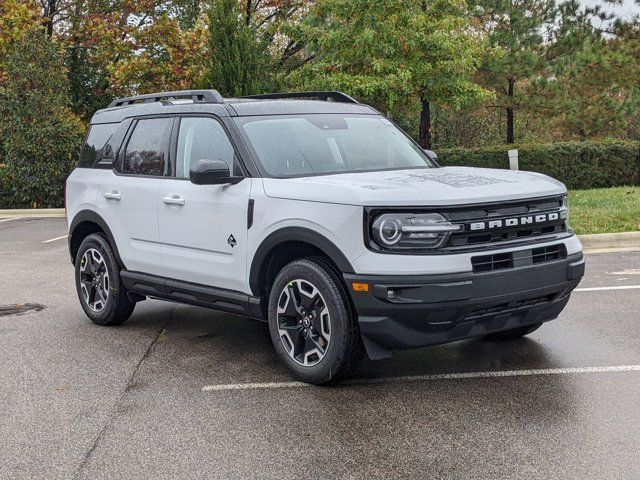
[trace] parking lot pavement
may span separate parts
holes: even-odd
[[[640,289],[628,288],[640,285],[640,252],[589,254],[586,276],[563,315],[526,339],[499,344],[480,339],[395,354],[389,361],[364,361],[354,379],[334,387],[299,387],[278,363],[264,324],[199,308],[149,300],[138,305],[132,318],[123,326],[108,328],[91,325],[78,304],[65,241],[65,219],[20,219],[0,223],[0,304],[31,302],[45,305],[45,310],[0,319],[0,478],[114,479],[119,478],[592,478],[640,479]],[[494,372],[512,372],[497,378]]]

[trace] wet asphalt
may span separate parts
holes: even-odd
[[[76,296],[65,239],[41,243],[66,233],[65,219],[17,219],[0,223],[0,305],[29,302],[42,304],[47,308],[22,315],[0,316],[0,479],[275,478],[405,478],[640,479],[640,374],[639,370],[542,374],[541,369],[640,366],[640,288],[575,292],[563,315],[525,339],[503,343],[475,340],[397,353],[388,361],[363,361],[354,382],[328,387],[202,390],[208,386],[288,382],[292,379],[276,359],[264,324],[195,307],[150,300],[140,303],[131,319],[121,327],[96,327],[84,316]],[[586,276],[580,288],[640,285],[640,252],[588,254]],[[428,379],[429,374],[532,370],[527,376]]]

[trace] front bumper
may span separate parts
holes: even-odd
[[[387,276],[344,274],[358,316],[360,329],[368,353],[371,358],[384,358],[390,356],[390,350],[411,348],[439,344],[511,329],[555,319],[565,307],[572,291],[578,284],[584,274],[585,260],[581,253],[563,259],[539,265],[508,269],[485,273],[471,273],[419,276]],[[352,282],[369,284],[369,292],[357,292],[352,289]]]

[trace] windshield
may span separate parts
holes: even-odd
[[[378,115],[311,114],[313,115],[241,117],[235,119],[242,133],[255,152],[265,171],[271,176],[282,177],[414,168],[427,168],[436,166],[417,145],[387,119]]]

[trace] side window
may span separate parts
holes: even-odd
[[[120,124],[118,123],[109,123],[107,124],[97,124],[91,125],[84,145],[81,152],[79,166],[81,168],[90,168],[94,167],[96,163],[100,161],[103,156],[103,149]]]
[[[240,171],[236,161],[233,147],[222,126],[216,119],[205,117],[181,117],[177,146],[176,163],[176,178],[188,178],[191,164],[203,159],[222,160],[226,162],[232,175],[239,175]]]
[[[173,119],[169,118],[152,118],[138,120],[125,148],[121,170],[124,174],[147,175],[161,176],[164,174],[165,164],[167,160],[167,149],[169,138],[170,138]]]

